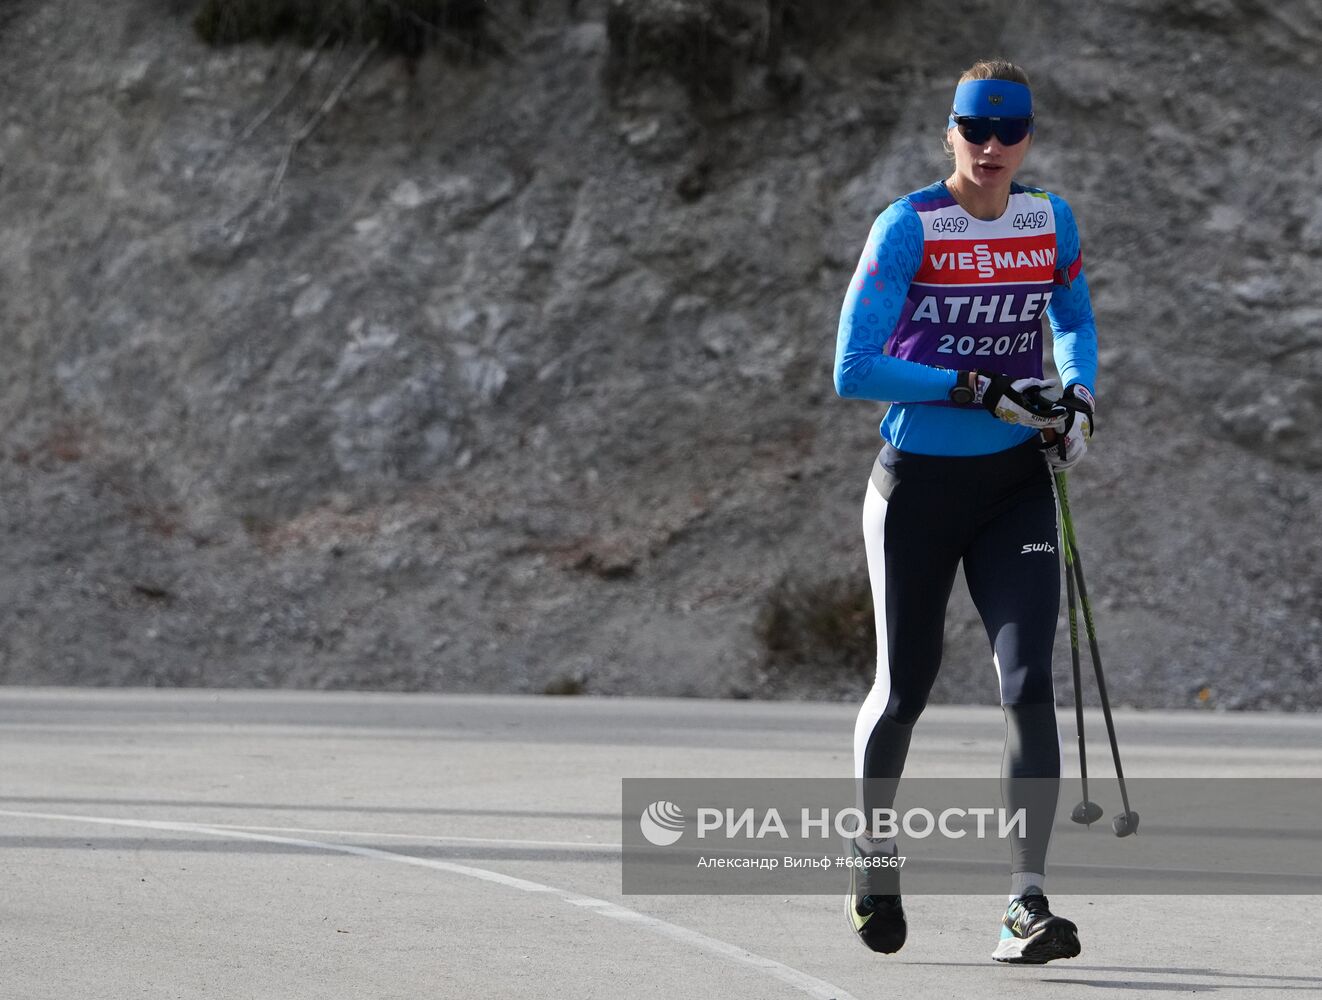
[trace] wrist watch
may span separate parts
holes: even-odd
[[[956,384],[949,391],[948,395],[951,402],[962,406],[972,404],[974,397],[974,392],[966,382],[966,372],[959,372]]]

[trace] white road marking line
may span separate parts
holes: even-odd
[[[206,823],[206,827],[211,829],[343,837],[360,837],[507,847],[535,847],[575,849],[608,853],[618,853],[623,849],[620,843],[589,841],[581,842],[472,837],[444,835],[393,833],[250,825]]]
[[[779,962],[694,930],[639,912],[609,901],[484,869],[360,846],[300,839],[195,823],[122,819],[96,816],[1,810],[0,815],[19,818],[116,826],[165,832],[190,833],[308,848],[427,868],[481,880],[525,892],[551,895],[567,903],[620,922],[641,927],[651,932],[761,972],[818,1000],[858,1000],[845,990]]]

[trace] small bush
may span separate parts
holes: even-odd
[[[607,15],[608,56],[605,71],[608,86],[615,87],[628,80],[657,72],[669,75],[683,83],[694,99],[728,100],[733,90],[737,69],[746,56],[725,16],[726,9],[710,0],[612,0]]]
[[[772,11],[773,31],[777,30],[801,49],[809,49],[832,44],[843,36],[869,26],[885,23],[885,18],[890,16],[907,17],[913,15],[894,0],[836,0],[832,3],[822,3],[817,0],[767,0]]]
[[[587,685],[586,678],[576,675],[558,675],[547,682],[543,689],[543,693],[550,696],[577,696],[587,693]]]
[[[741,73],[757,64],[770,68],[766,83],[774,88],[784,88],[786,81],[777,71],[783,56],[792,48],[802,53],[830,45],[893,6],[897,0],[841,0],[828,4],[810,0],[611,0],[606,21],[609,46],[605,72],[607,86],[615,88],[628,81],[655,73],[667,74],[685,85],[694,100],[729,101]]]
[[[356,42],[377,41],[385,50],[413,57],[434,46],[457,48],[470,53],[490,53],[500,50],[490,33],[484,0],[205,0],[194,18],[194,28],[206,43],[218,46],[257,40],[267,42],[288,39],[309,47],[323,40],[331,42]]]
[[[876,644],[873,604],[868,579],[851,577],[820,580],[800,580],[797,574],[787,574],[768,593],[758,621],[758,635],[763,647],[765,664],[783,675],[793,672],[823,679],[870,679],[875,670]]]

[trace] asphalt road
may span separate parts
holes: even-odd
[[[447,998],[940,997],[963,996],[1150,997],[1199,992],[1225,998],[1322,995],[1322,896],[1314,894],[1067,894],[1048,888],[1054,910],[1079,923],[1083,955],[1040,967],[1005,967],[989,961],[1005,896],[909,895],[910,942],[895,956],[874,956],[851,938],[836,895],[625,895],[620,892],[621,778],[849,776],[854,708],[842,705],[696,701],[249,692],[0,689],[0,997],[18,1000],[89,998]],[[1290,778],[1303,790],[1322,777],[1322,719],[1313,716],[1129,712],[1116,717],[1126,774],[1130,779]],[[936,707],[919,722],[907,776],[996,775],[1005,729],[998,709]],[[1137,802],[1153,832],[1121,842],[1138,864],[1178,818],[1174,802]],[[1287,839],[1307,851],[1318,846],[1311,802]],[[1094,772],[1110,767],[1100,716],[1088,722]],[[1060,712],[1068,761],[1073,754],[1073,712]]]

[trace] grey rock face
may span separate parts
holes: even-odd
[[[941,128],[957,73],[996,40],[1034,74],[1040,124],[1022,178],[1065,195],[1080,221],[1102,341],[1099,435],[1070,484],[1114,701],[1147,706],[1322,708],[1322,453],[1317,442],[1322,270],[1318,129],[1288,96],[1315,92],[1322,22],[1311,4],[1049,3],[1010,30],[998,5],[936,2],[918,20],[877,4],[781,5],[779,23],[758,3],[585,3],[572,19],[550,4],[509,32],[506,57],[465,64],[375,56],[328,114],[297,143],[359,54],[258,45],[209,50],[155,0],[86,6],[60,0],[1,12],[0,321],[8,349],[0,398],[0,681],[412,688],[857,698],[871,677],[825,640],[794,663],[768,663],[758,627],[774,591],[854,594],[865,573],[858,518],[882,406],[836,399],[829,383],[839,305],[872,220],[895,197],[946,175]],[[966,594],[956,588],[936,700],[996,700],[986,638]]]

